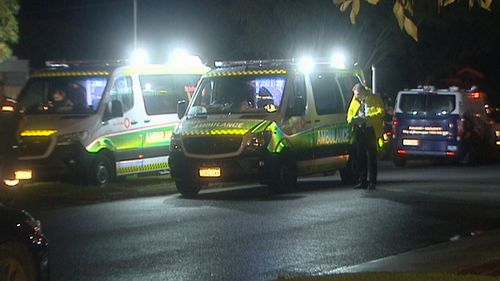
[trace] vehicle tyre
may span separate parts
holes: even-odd
[[[8,242],[0,245],[0,280],[30,281],[33,281],[37,280],[38,270],[38,265],[35,258],[24,245],[14,242]]]
[[[110,159],[104,155],[100,154],[97,154],[90,168],[89,179],[90,184],[97,186],[103,186],[113,181],[115,177],[115,173],[112,167]]]
[[[269,185],[272,191],[279,193],[284,193],[288,191],[297,190],[297,172],[294,163],[296,162],[287,160],[285,161],[281,161],[278,163],[274,173],[272,182]]]
[[[345,185],[353,185],[357,184],[359,180],[359,176],[357,172],[356,173],[355,160],[355,156],[352,154],[349,158],[347,163],[345,167],[339,170],[342,183]]]
[[[190,180],[182,180],[184,181],[179,180],[175,180],[175,182],[178,192],[185,198],[195,198],[198,194],[201,189],[201,185],[200,184]]]
[[[406,164],[406,159],[399,157],[395,157],[394,156],[393,161],[394,166],[399,167],[404,167]]]

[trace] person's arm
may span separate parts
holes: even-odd
[[[370,99],[369,110],[368,115],[367,117],[371,119],[379,118],[383,118],[383,117],[385,113],[383,100],[382,102],[381,98],[377,95],[373,95]]]
[[[356,101],[354,97],[353,97],[350,103],[347,113],[347,123],[351,124],[353,120],[356,115],[359,108],[359,106]]]

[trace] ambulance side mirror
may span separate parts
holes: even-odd
[[[177,115],[179,119],[182,119],[184,116],[186,112],[187,108],[187,104],[186,100],[179,100],[177,103]]]

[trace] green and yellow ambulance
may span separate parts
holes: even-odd
[[[352,183],[355,179],[352,167],[351,147],[353,139],[352,128],[346,121],[346,113],[352,95],[351,88],[356,83],[365,81],[361,69],[338,67],[328,62],[320,62],[303,64],[292,59],[288,60],[217,62],[217,68],[204,75],[191,101],[187,104],[180,103],[178,114],[182,119],[173,132],[169,159],[171,174],[180,193],[187,198],[197,195],[201,188],[213,182],[231,182],[252,181],[266,184],[277,191],[284,191],[294,187],[298,176],[329,175],[339,169],[343,183]]]
[[[160,65],[125,65],[118,62],[64,62],[49,64],[49,68],[33,73],[19,96],[19,103],[25,111],[20,131],[21,145],[17,173],[22,180],[38,181],[64,179],[76,180],[102,186],[117,177],[143,173],[162,173],[168,171],[169,146],[172,131],[179,121],[176,113],[178,100],[189,100],[201,76],[210,69],[203,65],[178,66]]]

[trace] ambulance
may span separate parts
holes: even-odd
[[[200,62],[195,65],[128,65],[121,62],[49,62],[47,68],[33,73],[17,99],[24,112],[24,116],[19,133],[21,141],[19,152],[19,162],[16,167],[16,174],[23,180],[37,181],[56,180],[70,180],[102,186],[117,178],[135,174],[164,173],[168,171],[169,146],[172,131],[179,121],[177,114],[177,101],[189,101],[201,76],[210,69]]]
[[[297,176],[330,175],[339,170],[343,183],[353,183],[356,179],[352,166],[351,152],[353,139],[352,128],[346,121],[346,112],[352,96],[351,88],[355,83],[364,82],[363,72],[359,69],[333,64],[329,61],[297,60],[286,60],[216,62],[216,69],[204,75],[191,101],[187,104],[180,103],[178,113],[182,120],[173,131],[169,159],[171,174],[180,193],[185,197],[195,197],[201,188],[215,182],[237,182],[250,181],[266,184],[275,191],[282,192],[296,187]]]

